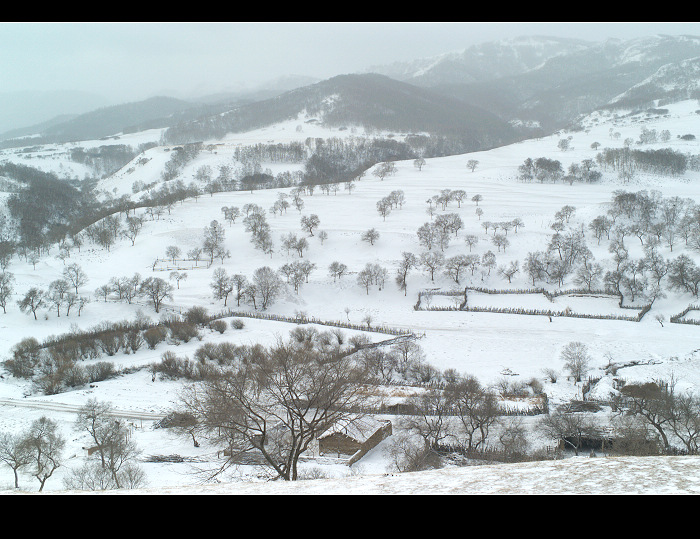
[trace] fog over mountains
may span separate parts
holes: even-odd
[[[27,95],[24,104],[15,95],[12,107],[18,114],[29,105],[36,113],[26,115],[27,125],[0,134],[4,146],[20,144],[6,139],[34,135],[37,142],[62,142],[100,137],[150,128],[169,128],[166,138],[176,144],[253,128],[295,117],[303,111],[322,116],[317,119],[330,125],[354,124],[372,128],[456,136],[466,140],[468,149],[486,148],[535,134],[549,133],[574,121],[578,116],[603,107],[644,106],[659,98],[693,98],[698,96],[697,72],[700,55],[700,37],[655,35],[645,38],[599,42],[539,36],[522,37],[479,44],[459,52],[388,65],[370,66],[364,73],[346,74],[322,81],[299,76],[284,77],[252,90],[236,90],[187,99],[160,96],[139,102],[107,106],[96,96],[62,94],[61,115],[38,122],[40,112],[48,113],[47,102],[53,95]],[[5,115],[1,128],[19,120]],[[72,98],[80,98],[81,110]]]

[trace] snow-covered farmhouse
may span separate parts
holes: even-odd
[[[334,456],[349,455],[350,457],[348,464],[353,464],[383,440],[392,434],[392,425],[390,420],[381,420],[369,417],[365,417],[345,424],[335,424],[318,437],[318,450],[320,455]]]

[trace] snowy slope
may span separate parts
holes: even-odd
[[[226,225],[226,245],[233,257],[210,268],[193,268],[165,307],[178,313],[196,304],[218,313],[224,303],[212,297],[209,283],[216,267],[250,276],[255,269],[266,264],[275,269],[298,258],[279,248],[279,237],[291,231],[301,235],[300,216],[317,214],[329,239],[309,238],[310,248],[303,256],[318,267],[296,295],[291,288],[269,311],[291,317],[300,311],[321,320],[343,320],[359,324],[370,314],[374,324],[409,329],[423,336],[419,342],[430,364],[441,370],[453,368],[491,385],[506,376],[519,381],[540,378],[553,405],[579,396],[580,387],[561,378],[556,384],[543,381],[543,368],[562,370],[560,351],[570,341],[585,341],[593,357],[592,376],[604,376],[597,389],[603,398],[613,385],[602,369],[611,359],[617,363],[639,362],[637,366],[621,369],[619,375],[630,381],[677,377],[680,391],[700,389],[700,327],[657,323],[654,315],[672,316],[697,299],[687,294],[673,293],[658,301],[641,322],[542,317],[490,313],[413,311],[418,291],[427,288],[454,289],[455,283],[440,273],[433,283],[423,271],[410,272],[406,297],[393,282],[393,273],[403,251],[420,252],[415,229],[428,220],[425,200],[445,189],[464,189],[469,197],[459,208],[453,201],[446,211],[459,213],[465,225],[444,255],[467,254],[464,234],[477,234],[480,240],[473,252],[496,251],[481,227],[481,220],[501,221],[521,217],[526,227],[508,235],[512,245],[497,254],[499,264],[524,259],[528,251],[545,249],[555,212],[567,204],[577,207],[573,222],[585,224],[604,212],[614,190],[660,190],[664,197],[681,196],[700,201],[700,174],[692,171],[677,179],[641,174],[624,186],[611,173],[598,184],[524,183],[517,181],[517,167],[527,158],[549,157],[561,160],[563,167],[594,156],[593,141],[605,147],[620,147],[626,137],[637,138],[642,127],[671,131],[672,141],[655,145],[697,155],[698,140],[686,141],[676,138],[697,131],[697,101],[668,105],[669,115],[654,117],[597,114],[585,120],[586,131],[556,135],[483,152],[432,159],[420,171],[409,161],[396,163],[397,173],[380,181],[369,172],[350,193],[341,189],[337,194],[304,196],[304,210],[268,217],[276,250],[272,257],[255,250],[240,221],[228,226],[220,208],[252,202],[269,209],[282,190],[220,193],[178,203],[171,213],[147,222],[134,244],[121,239],[109,252],[89,243],[66,262],[79,264],[91,279],[81,292],[87,294],[116,276],[169,276],[150,269],[154,258],[164,256],[167,245],[178,245],[184,252],[200,244],[204,228],[215,218]],[[567,472],[561,462],[534,463],[506,468],[495,466],[385,477],[390,465],[379,450],[350,469],[338,463],[326,462],[321,466],[329,477],[346,477],[340,482],[323,480],[298,486],[245,484],[195,488],[194,492],[209,492],[209,488],[255,493],[265,488],[321,492],[351,489],[379,492],[416,492],[440,485],[452,493],[467,490],[498,492],[535,492],[538,488],[567,493],[575,488],[609,492],[606,482],[586,483],[593,467],[604,473],[617,473],[624,487],[639,493],[633,479],[647,476],[651,488],[665,492],[696,491],[698,483],[657,482],[662,472],[686,477],[697,459],[644,460],[639,463],[626,459],[577,459]],[[26,383],[6,375],[0,382],[0,432],[21,430],[45,412],[58,421],[68,442],[66,463],[47,484],[47,491],[61,491],[61,477],[83,462],[86,437],[71,428],[75,409],[91,397],[108,401],[134,420],[133,437],[145,456],[175,454],[215,463],[216,447],[194,448],[188,440],[152,426],[154,414],[163,415],[176,403],[179,383],[153,379],[144,369],[131,374],[54,396],[39,395]],[[31,286],[45,287],[60,276],[64,266],[54,250],[34,267],[15,257],[8,270],[16,276],[15,297],[6,315],[0,315],[0,358],[7,358],[12,346],[26,335],[42,339],[78,328],[87,329],[104,320],[133,320],[139,312],[157,321],[152,305],[92,301],[80,317],[41,312],[38,321],[20,312],[13,303]],[[245,319],[245,329],[223,333],[205,332],[202,340],[174,346],[161,343],[156,349],[108,358],[119,367],[141,367],[158,360],[167,349],[190,357],[203,342],[271,343],[275,337],[287,335],[293,324]],[[224,140],[216,153],[202,152],[193,167],[230,161],[230,149],[236,144],[304,139],[309,136],[341,136],[341,132],[318,132],[308,125],[299,133],[291,123]],[[327,275],[326,267],[334,260],[344,262],[354,274],[368,263],[378,263],[388,268],[390,279],[385,289],[365,291],[350,274],[337,281]],[[143,463],[151,488],[160,490],[195,484],[190,463],[166,464]],[[159,146],[146,152],[152,158],[142,171],[120,172],[102,182],[106,191],[129,194],[134,180],[151,181],[159,174],[156,155],[168,155]],[[521,273],[509,284],[493,273],[482,280],[480,275],[467,276],[462,283],[491,288],[527,288],[529,279]],[[376,202],[397,188],[405,191],[406,203],[383,219],[376,211]],[[597,261],[608,264],[607,244],[588,241]],[[662,247],[665,258],[684,253],[697,259],[699,255],[680,243],[672,251]],[[361,240],[361,234],[372,226],[380,232],[380,240],[373,246]],[[11,470],[1,467],[0,489],[12,484]],[[471,196],[481,193],[484,215],[479,220]],[[560,137],[571,136],[570,149],[564,153],[556,147]],[[580,476],[581,483],[562,484],[560,473]],[[20,484],[29,491],[36,490],[36,480],[24,475]],[[257,471],[241,469],[239,478],[255,479]],[[642,249],[630,240],[630,255],[639,257]],[[473,173],[465,167],[469,158],[480,161]],[[619,139],[610,138],[610,128],[623,133]],[[548,445],[549,440],[533,440],[534,444]]]

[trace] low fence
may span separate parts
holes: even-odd
[[[313,324],[336,327],[346,329],[368,332],[373,332],[401,336],[414,334],[411,330],[390,327],[384,325],[376,326],[353,324],[348,322],[323,320],[313,317],[287,316],[275,314],[245,311],[237,311],[230,310],[222,311],[217,317],[221,318],[230,317],[241,317],[284,322],[296,324]]]
[[[162,259],[156,258],[152,266],[152,271],[179,271],[201,269],[209,269],[213,263],[210,262],[203,262],[203,265],[199,265],[200,260],[188,259]],[[165,267],[158,266],[162,262],[166,263]],[[171,263],[173,264],[172,266],[168,265]],[[182,264],[184,263],[190,263],[188,264]]]
[[[682,318],[691,311],[696,310],[700,310],[700,305],[696,305],[690,304],[686,309],[675,315],[670,317],[669,320],[672,323],[679,324],[700,325],[700,320],[689,319],[685,320]]]
[[[516,308],[502,307],[471,307],[467,305],[468,290],[486,294],[542,294],[552,303],[556,297],[568,295],[576,295],[590,297],[616,297],[606,292],[583,289],[574,289],[549,292],[541,288],[529,289],[488,289],[476,287],[466,287],[464,291],[419,291],[417,302],[413,309],[424,311],[457,311],[546,316],[550,317],[565,317],[610,320],[618,320],[639,322],[652,307],[651,303],[636,307],[623,305],[623,296],[619,296],[618,307],[622,309],[640,309],[636,316],[576,313],[568,309],[562,310]],[[464,301],[459,306],[421,307],[422,297],[433,295],[463,297]]]

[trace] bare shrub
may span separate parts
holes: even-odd
[[[143,337],[149,349],[153,350],[159,343],[165,340],[168,334],[167,329],[161,326],[157,326],[147,330],[143,333]]]
[[[196,325],[190,322],[184,321],[173,321],[168,324],[170,329],[170,336],[172,340],[176,342],[180,341],[187,343],[194,338],[202,339]]]
[[[226,331],[227,327],[227,324],[222,320],[214,320],[209,323],[209,328],[214,331],[216,331],[222,334]]]
[[[238,330],[243,329],[245,324],[242,320],[238,319],[232,319],[230,323],[231,328],[234,329]]]
[[[210,317],[207,312],[205,308],[198,306],[194,306],[185,312],[184,317],[187,322],[198,325],[206,325],[210,321]]]
[[[85,365],[85,373],[87,377],[87,382],[92,383],[102,381],[112,377],[116,375],[116,370],[114,364],[111,362],[99,361],[92,365]]]

